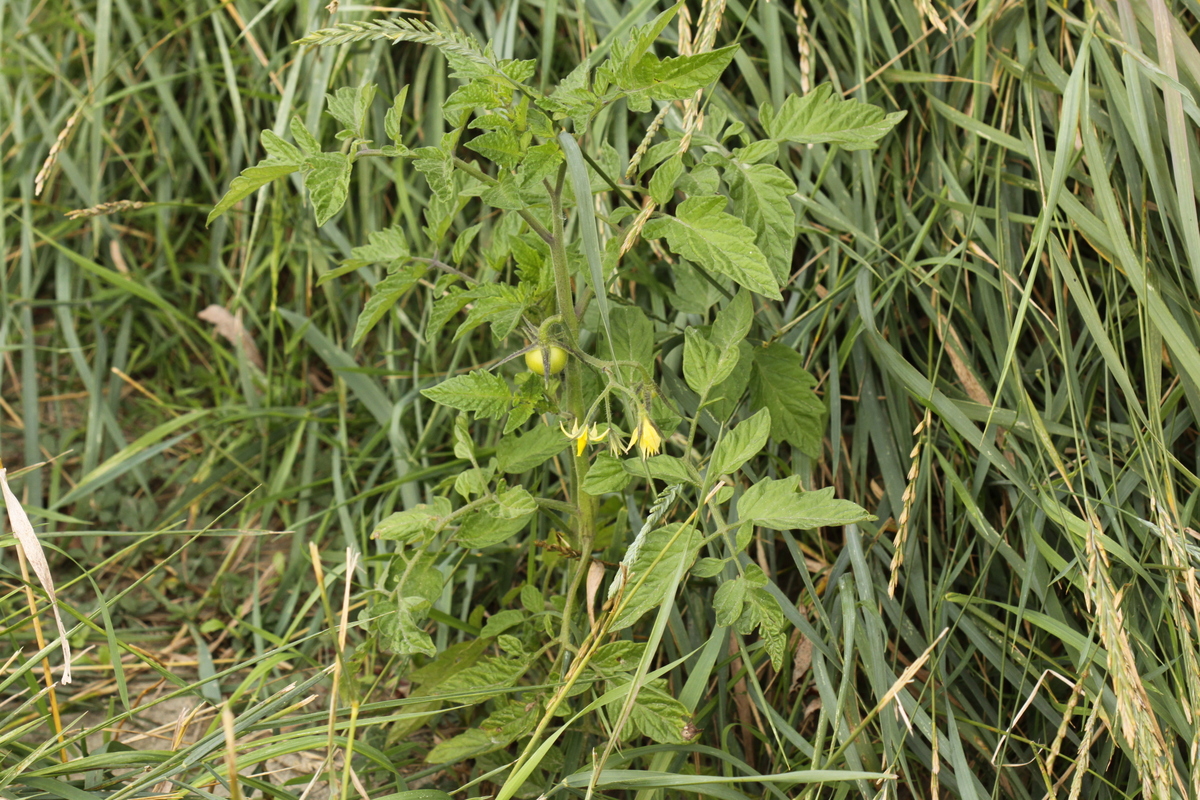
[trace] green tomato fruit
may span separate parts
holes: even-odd
[[[568,355],[566,351],[559,347],[551,345],[545,348],[549,353],[548,358],[550,369],[550,374],[557,374],[565,368],[568,360]],[[546,375],[542,349],[537,347],[525,353],[525,363],[530,371],[542,376]]]

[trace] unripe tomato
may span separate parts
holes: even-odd
[[[568,358],[567,352],[558,346],[551,345],[545,348],[549,353],[548,357],[550,369],[550,374],[557,374],[565,368]],[[525,361],[528,369],[539,375],[546,375],[542,349],[537,347],[525,353]]]

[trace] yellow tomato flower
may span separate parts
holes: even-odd
[[[661,434],[645,409],[639,411],[638,423],[625,449],[626,453],[636,445],[643,458],[657,454],[661,448],[662,442]]]
[[[560,422],[560,428],[566,436],[575,442],[577,456],[582,456],[588,443],[597,443],[602,441],[608,436],[608,427],[601,431],[596,424],[581,426],[576,422],[569,432]]]

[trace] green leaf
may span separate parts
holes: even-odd
[[[658,205],[666,205],[674,196],[674,187],[683,170],[682,155],[676,154],[657,168],[649,183],[649,191],[651,196]]]
[[[475,137],[464,145],[505,169],[515,169],[520,163],[524,155],[524,148],[514,132],[508,128],[498,128]]]
[[[749,292],[739,291],[726,306],[718,311],[709,336],[711,342],[721,349],[736,347],[746,339],[753,320],[753,308],[752,299]]]
[[[735,211],[755,233],[757,246],[762,250],[779,285],[783,285],[791,275],[792,254],[795,241],[796,214],[788,198],[796,192],[796,186],[783,171],[771,164],[750,164],[734,159],[729,159],[723,173]]]
[[[611,339],[601,340],[600,357],[609,360],[636,362],[652,374],[654,351],[654,327],[638,306],[620,305],[612,308],[610,318]],[[617,370],[626,384],[635,384],[643,380],[642,373],[634,368],[621,366]]]
[[[525,616],[523,612],[515,609],[509,609],[498,612],[489,617],[479,634],[480,637],[494,637],[523,622]]]
[[[707,474],[710,484],[719,476],[732,473],[741,467],[748,460],[763,451],[769,436],[771,427],[771,415],[768,408],[763,408],[725,434],[715,447],[709,465]]]
[[[391,106],[385,114],[385,132],[396,145],[408,152],[403,142],[403,108],[408,94],[409,86],[405,85],[395,97]]]
[[[376,84],[367,84],[358,88],[342,87],[335,94],[327,95],[327,112],[340,122],[355,137],[361,139],[370,139],[366,132],[366,123],[377,88]]]
[[[426,264],[413,263],[395,270],[377,283],[358,318],[352,340],[352,346],[357,346],[370,331],[407,292],[423,277],[427,270]]]
[[[631,711],[630,721],[643,735],[660,744],[686,744],[682,731],[691,719],[691,714],[681,702],[659,687],[665,685],[665,680],[659,680],[650,685],[643,686]]]
[[[544,425],[539,425],[526,434],[504,436],[498,444],[496,455],[501,471],[511,474],[520,474],[539,466],[552,457],[558,454],[570,443],[559,429]]]
[[[501,377],[484,370],[476,370],[467,374],[449,379],[438,385],[422,391],[423,395],[434,401],[455,409],[474,412],[480,418],[498,419],[504,415],[513,396],[506,381]]]
[[[416,620],[418,615],[423,616],[430,605],[424,598],[404,597],[397,601],[383,600],[370,606],[368,612],[372,616],[376,616],[373,626],[380,636],[380,643],[383,648],[398,655],[422,654],[429,656],[436,656],[437,650],[430,636],[419,627]]]
[[[631,475],[640,477],[648,474],[652,478],[663,481],[669,484],[678,484],[683,483],[695,485],[700,485],[700,478],[695,469],[681,459],[672,456],[658,455],[643,460],[635,458],[625,460],[623,469]]]
[[[737,365],[741,355],[739,349],[735,346],[720,348],[711,343],[697,330],[689,327],[685,331],[685,343],[683,361],[684,377],[690,388],[703,395],[722,382],[729,376]]]
[[[297,171],[302,167],[304,160],[300,151],[294,146],[286,142],[269,130],[264,130],[261,135],[261,143],[269,156],[254,166],[243,170],[241,174],[231,182],[229,190],[213,208],[207,217],[206,225],[210,225],[216,219],[241,200],[271,181]]]
[[[749,587],[743,577],[724,581],[718,588],[713,598],[713,606],[716,616],[716,624],[720,626],[729,626],[736,622],[741,615],[746,593]]]
[[[595,652],[589,662],[589,666],[600,674],[608,676],[623,672],[631,672],[635,669],[643,654],[646,646],[645,642],[637,642],[626,640],[620,640],[601,645]]]
[[[520,593],[520,600],[523,608],[532,613],[540,613],[545,611],[545,599],[541,591],[535,586],[531,584],[526,584],[522,586]]]
[[[652,220],[645,225],[644,234],[646,238],[666,238],[672,250],[714,272],[731,278],[742,286],[776,300],[782,299],[776,280],[763,254],[754,242],[755,233],[735,217],[723,211],[728,199],[721,196],[690,197],[678,206],[676,216],[667,216]]]
[[[454,489],[462,497],[468,500],[477,495],[483,495],[487,493],[489,484],[495,473],[495,468],[480,467],[463,470],[454,478]]]
[[[698,545],[695,528],[677,523],[673,523],[648,533],[630,569],[624,586],[620,609],[609,631],[616,632],[632,625],[645,614],[661,604],[679,566],[692,560]]]
[[[484,731],[477,728],[469,729],[438,744],[426,756],[425,763],[434,764],[450,764],[487,753],[509,744],[511,742],[497,743]]]
[[[621,460],[610,455],[604,453],[597,455],[590,467],[580,489],[586,493],[594,496],[610,492],[621,492],[628,484],[633,477],[625,470]]]
[[[760,120],[768,136],[778,141],[802,144],[824,143],[835,144],[849,150],[874,148],[879,140],[904,118],[907,112],[903,111],[887,114],[878,107],[853,100],[843,100],[832,94],[831,84],[823,84],[802,97],[794,95],[788,97],[777,113],[769,103],[760,108]]]
[[[409,544],[431,537],[445,522],[453,510],[450,501],[442,497],[436,497],[431,504],[419,504],[408,510],[394,513],[379,522],[372,534],[373,538],[398,541]]]
[[[343,262],[344,265],[358,268],[378,263],[391,268],[401,267],[410,257],[410,249],[406,238],[400,225],[393,225],[378,231],[374,231],[368,234],[368,244],[352,248],[350,258]]]
[[[614,75],[620,88],[631,94],[640,94],[652,100],[667,101],[684,99],[714,83],[728,66],[739,48],[738,44],[697,54],[668,58],[660,60],[649,54],[642,56],[635,67]]]
[[[536,500],[522,487],[516,486],[499,493],[496,502],[468,515],[454,537],[468,548],[485,548],[505,541],[522,530],[534,516],[537,510]]]
[[[817,381],[803,368],[802,356],[782,343],[774,343],[766,347],[755,347],[751,380],[751,405],[754,410],[771,408],[771,436],[778,441],[788,442],[814,459],[820,455],[824,431],[825,405],[813,391]]]
[[[541,188],[541,181],[555,173],[564,160],[563,152],[558,142],[551,141],[528,147],[517,173],[518,182],[522,188]]]
[[[339,153],[320,153],[307,157],[304,161],[305,173],[304,182],[310,193],[318,226],[323,225],[342,208],[347,199],[352,168],[352,163],[346,155]]]
[[[703,578],[708,578],[717,576],[723,571],[726,561],[722,559],[708,557],[698,560],[691,570],[691,574],[696,577]]]
[[[521,321],[522,316],[533,301],[529,287],[523,283],[516,286],[498,283],[490,283],[479,286],[464,293],[461,297],[472,305],[465,320],[461,323],[453,338],[457,340],[470,331],[483,324],[490,323],[495,341],[500,342],[507,338]]]
[[[483,689],[498,690],[512,686],[520,675],[525,671],[526,665],[523,660],[495,657],[485,657],[472,666],[458,672],[439,684],[438,688],[439,694],[450,695],[461,692],[469,692]]]
[[[307,157],[321,152],[321,147],[319,142],[315,137],[305,126],[301,118],[298,115],[293,117],[290,123],[289,128],[296,143],[303,155]]]
[[[798,492],[799,475],[781,479],[763,479],[748,489],[739,500],[737,506],[739,520],[774,530],[807,530],[820,527],[845,525],[876,519],[869,512],[852,502],[835,498],[833,487],[802,493]]]
[[[737,632],[743,635],[749,635],[757,626],[772,662],[773,667],[777,670],[781,668],[786,644],[786,635],[784,634],[785,618],[776,598],[763,588],[756,587],[747,589],[745,594],[743,610],[735,625]]]

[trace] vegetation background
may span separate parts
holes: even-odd
[[[1200,380],[1200,225],[1197,218],[1200,6],[1193,0],[742,2],[687,8],[721,20],[716,43],[743,46],[709,100],[754,130],[758,105],[821,86],[908,116],[872,151],[793,147],[780,162],[798,188],[795,270],[782,302],[759,305],[756,331],[802,353],[829,414],[819,459],[775,445],[753,462],[760,475],[799,475],[871,510],[877,522],[804,532],[759,531],[748,552],[780,588],[792,633],[780,672],[750,638],[713,634],[712,582],[693,578],[679,597],[653,666],[670,665],[668,691],[692,698],[696,732],[686,744],[627,743],[608,766],[679,774],[637,785],[613,778],[602,792],[642,800],[700,792],[726,800],[779,796],[986,797],[1200,797],[1200,542],[1196,530]],[[157,794],[300,797],[306,782],[279,785],[257,771],[283,753],[319,750],[333,791],[377,797],[424,788],[487,796],[507,751],[428,764],[430,750],[476,721],[465,695],[440,708],[411,688],[419,679],[354,623],[391,563],[371,531],[394,508],[410,508],[464,464],[453,456],[453,420],[418,393],[433,380],[505,356],[487,335],[425,341],[420,296],[397,307],[358,348],[350,340],[375,272],[317,283],[382,226],[420,227],[426,189],[381,161],[357,171],[344,214],[318,229],[296,186],[275,186],[206,228],[203,221],[234,175],[260,158],[259,130],[283,130],[293,114],[328,137],[327,92],[376,81],[387,98],[408,85],[412,145],[438,140],[441,102],[455,87],[441,54],[412,44],[313,49],[291,43],[332,20],[316,0],[0,0],[0,456],[51,554],[77,655],[75,683],[48,690],[42,665],[58,666],[52,634],[38,625],[10,536],[0,539],[0,795],[76,800]],[[480,0],[405,8],[442,27],[458,26],[505,57],[531,58],[550,85],[595,49],[667,7],[656,0]],[[538,552],[533,531],[520,546],[461,561],[449,574],[428,628],[440,650],[476,637],[484,614],[536,604],[526,564]],[[625,263],[623,278],[654,320],[665,372],[675,371],[681,325],[705,323],[666,266],[644,256]],[[199,736],[133,751],[115,734],[173,695],[196,701]],[[569,731],[532,797],[566,779],[573,794],[606,730],[593,724]],[[626,163],[653,115],[625,114],[608,127],[609,145]],[[889,779],[812,783],[763,777],[816,769],[886,771]],[[241,319],[262,360],[214,321],[214,304]],[[398,13],[396,9],[344,3],[336,22]],[[332,691],[340,651],[362,681]],[[665,57],[679,40],[676,22],[656,46]],[[494,222],[461,216],[455,230]],[[347,582],[347,552],[362,556]]]

